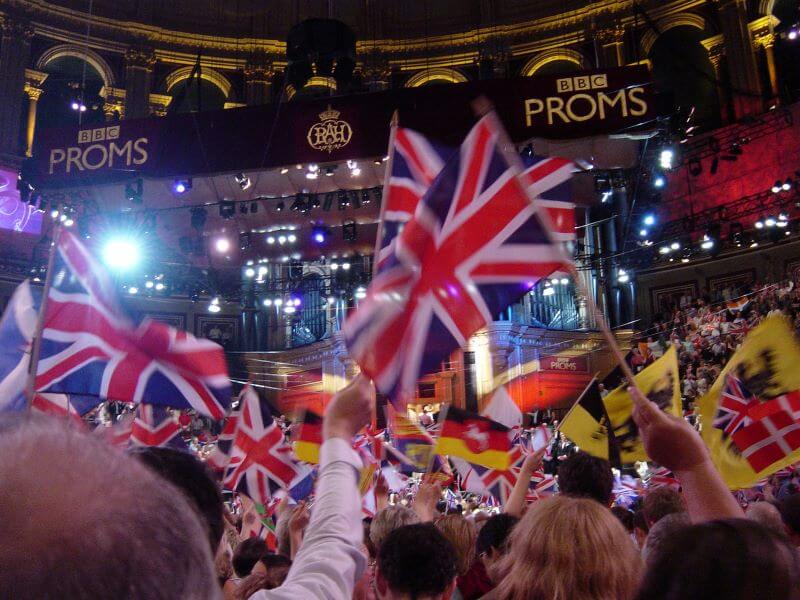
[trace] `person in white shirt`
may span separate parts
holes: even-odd
[[[361,577],[366,565],[366,558],[361,550],[363,533],[361,518],[361,500],[358,489],[358,476],[363,463],[351,445],[353,437],[369,422],[374,405],[371,384],[360,375],[352,384],[337,394],[328,406],[323,423],[323,443],[320,449],[319,475],[316,484],[315,501],[304,539],[283,585],[271,590],[261,590],[251,596],[249,600],[347,600],[351,598],[357,580]]]

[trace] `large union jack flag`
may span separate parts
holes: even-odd
[[[215,419],[221,419],[230,400],[230,386],[223,350],[216,344],[148,319],[135,328],[117,305],[112,284],[102,268],[81,243],[71,234],[62,231],[57,245],[51,287],[49,292],[35,385],[37,391],[92,396],[106,400],[163,405],[178,408],[192,408]]]
[[[265,504],[278,489],[288,489],[298,475],[304,475],[293,458],[291,446],[285,441],[283,432],[271,415],[269,408],[252,389],[248,389],[243,395],[238,423],[223,484],[226,489],[243,493],[259,503]]]
[[[359,307],[347,320],[343,329],[348,350],[379,390],[396,402],[412,399],[420,372],[432,370],[458,346],[465,346],[470,336],[489,323],[500,312],[532,288],[538,280],[565,266],[565,253],[550,240],[547,214],[528,198],[518,168],[507,163],[500,147],[502,129],[496,117],[491,113],[480,120],[468,134],[458,152],[452,155],[416,207],[413,216],[403,227]],[[560,158],[539,165],[537,181],[546,190],[570,178],[573,164]]]

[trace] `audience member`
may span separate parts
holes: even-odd
[[[606,506],[610,505],[614,480],[609,461],[594,457],[582,451],[570,457],[561,464],[558,470],[558,482],[560,493],[570,496],[581,498],[591,498]]]
[[[659,486],[650,490],[645,494],[642,506],[643,512],[649,528],[651,528],[664,517],[671,514],[685,512],[686,508],[681,494],[669,486]]]

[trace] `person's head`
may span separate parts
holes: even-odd
[[[629,533],[633,533],[634,529],[634,517],[632,512],[623,506],[614,506],[611,510],[612,514],[618,519]]]
[[[478,534],[476,544],[476,549],[477,553],[484,563],[488,570],[496,561],[504,555],[507,549],[507,542],[510,534],[519,519],[513,516],[502,513],[490,517],[483,525]]]
[[[795,494],[782,498],[778,506],[785,528],[786,534],[794,545],[800,547],[800,494]]]
[[[633,512],[633,519],[634,535],[639,548],[643,548],[645,543],[646,538],[649,532],[649,526],[644,515],[643,509],[641,507]]]
[[[372,521],[369,534],[371,542],[376,551],[379,550],[384,539],[393,531],[399,527],[411,524],[419,523],[419,518],[416,512],[409,508],[398,505],[384,507],[376,514]]]
[[[699,600],[709,598],[724,598],[728,600],[744,600],[754,598],[769,598],[773,600],[788,600],[795,597],[800,578],[796,554],[790,544],[780,536],[758,524],[746,519],[731,519],[709,522],[681,528],[666,539],[660,551],[648,566],[637,600]]]
[[[456,565],[454,548],[441,532],[432,523],[404,525],[388,534],[379,549],[375,585],[378,597],[382,600],[448,600],[453,593],[456,583]]]
[[[191,502],[201,520],[205,524],[212,553],[215,554],[224,531],[224,506],[220,489],[204,464],[191,454],[170,448],[144,447],[131,452],[133,456],[138,459],[181,490]]]
[[[651,527],[667,515],[685,512],[686,508],[682,495],[671,487],[667,486],[659,486],[652,489],[645,495],[642,506],[647,523]]]
[[[642,558],[648,565],[657,558],[665,543],[674,533],[690,524],[690,519],[687,513],[683,512],[679,513],[674,513],[664,516],[655,524],[651,527],[642,550]]]
[[[474,523],[459,515],[447,515],[436,520],[436,526],[445,536],[452,545],[455,550],[455,555],[457,568],[457,572],[459,576],[466,574],[475,558],[476,552],[476,531]]]
[[[756,522],[780,535],[785,535],[786,531],[779,511],[776,506],[769,502],[762,501],[750,504],[747,509],[746,514],[747,518]]]
[[[558,468],[558,487],[562,494],[580,498],[591,498],[608,507],[612,496],[613,482],[613,476],[609,462],[581,451],[565,460]]]
[[[14,493],[0,494],[0,529],[5,543],[0,544],[0,597],[24,600],[53,597],[83,599],[104,598],[204,599],[217,597],[218,587],[206,533],[191,504],[178,489],[147,467],[91,436],[64,426],[63,422],[43,415],[29,414],[0,417],[0,479],[3,489]]]
[[[254,537],[242,541],[236,548],[233,555],[232,562],[233,569],[235,573],[239,578],[243,578],[250,574],[254,567],[268,552],[264,540]]]
[[[511,533],[507,555],[497,565],[498,584],[496,596],[510,600],[521,600],[531,598],[551,598],[575,600],[626,600],[632,598],[637,586],[641,562],[633,543],[624,528],[610,511],[594,500],[564,496],[558,496],[536,502],[526,513]]]
[[[267,553],[255,564],[251,572],[251,576],[260,576],[260,586],[258,589],[272,589],[281,585],[288,574],[292,561],[287,557],[279,554]]]

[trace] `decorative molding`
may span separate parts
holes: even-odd
[[[152,48],[140,47],[138,48],[129,48],[125,53],[126,68],[152,70],[158,60],[154,50]]]
[[[151,114],[158,117],[166,116],[168,106],[173,100],[172,96],[164,94],[159,94],[151,93],[149,96],[149,105]]]
[[[117,113],[120,118],[124,117],[124,104],[126,96],[126,90],[124,89],[105,86],[99,91],[99,96],[104,99],[103,111],[106,116],[107,120],[113,120]]]
[[[748,27],[753,38],[754,46],[759,47],[770,48],[774,45],[775,39],[774,27],[780,22],[776,17],[769,15],[755,20],[749,23]]]
[[[605,46],[623,43],[625,31],[625,27],[620,23],[617,23],[612,26],[596,30],[594,35],[601,45]]]
[[[337,82],[333,77],[313,76],[305,84],[302,89],[305,89],[313,87],[323,87],[333,91],[334,93],[337,89]],[[288,84],[285,91],[286,97],[289,100],[293,98],[298,92],[292,84]]]
[[[30,100],[34,101],[38,101],[44,91],[41,86],[49,75],[46,73],[30,69],[25,69],[25,76],[24,91]]]
[[[439,67],[427,69],[411,76],[406,82],[404,87],[411,88],[418,87],[434,81],[438,82],[463,83],[468,81],[467,77],[462,73],[456,69]]]
[[[531,76],[548,63],[559,61],[564,61],[573,63],[583,68],[589,65],[581,53],[571,48],[556,48],[554,49],[545,51],[537,54],[527,61],[520,71],[520,76]]]
[[[705,20],[702,16],[688,12],[682,12],[667,16],[656,21],[655,28],[648,28],[642,36],[640,42],[641,47],[645,55],[649,55],[658,37],[658,36],[675,27],[684,26],[693,27],[705,32]]]
[[[40,55],[35,64],[38,70],[44,70],[49,63],[61,57],[74,57],[84,61],[95,69],[100,75],[105,86],[114,86],[115,82],[115,77],[113,71],[106,60],[93,50],[73,44],[60,44],[50,48]]]
[[[230,97],[231,89],[231,83],[224,75],[213,69],[201,67],[200,72],[201,79],[209,81],[222,91],[226,99]],[[173,71],[165,77],[165,88],[168,93],[176,84],[188,79],[193,71],[193,67],[187,66]]]

